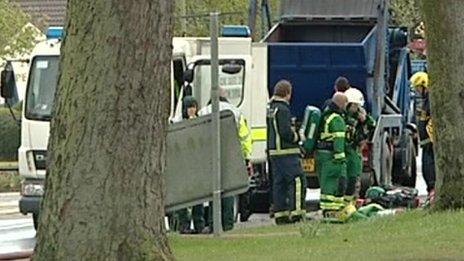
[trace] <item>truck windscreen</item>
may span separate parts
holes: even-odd
[[[233,74],[229,74],[222,71],[223,65],[219,65],[219,85],[225,90],[225,94],[230,103],[238,107],[240,106],[243,98],[243,93],[245,70],[244,61],[241,62],[244,64],[238,64],[242,69],[237,73]],[[211,66],[208,64],[199,64],[194,67],[195,73],[194,84],[196,91],[195,97],[199,97],[199,102],[201,107],[206,106],[210,98],[211,88]]]
[[[51,114],[57,82],[59,57],[57,56],[38,56],[33,59],[30,72],[26,97],[26,108],[25,115],[27,119],[34,120],[51,120]]]

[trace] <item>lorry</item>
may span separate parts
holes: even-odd
[[[376,120],[376,127],[369,143],[361,148],[364,166],[361,181],[361,195],[371,184],[388,185],[394,183],[415,186],[417,142],[414,135],[418,130],[412,122],[413,115],[409,82],[411,71],[411,64],[409,56],[407,30],[403,28],[388,27],[388,1],[382,0],[281,0],[281,20],[274,26],[263,40],[266,45],[268,66],[267,75],[269,94],[276,82],[281,79],[287,79],[292,83],[294,88],[291,106],[292,113],[301,121],[306,105],[313,105],[322,109],[323,104],[334,92],[334,82],[339,75],[348,78],[352,86],[360,90],[366,98],[366,109]],[[314,159],[310,157],[303,160],[304,171],[308,174],[310,187],[317,187],[314,167]]]

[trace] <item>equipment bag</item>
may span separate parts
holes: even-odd
[[[320,109],[314,106],[307,106],[305,110],[304,115],[303,121],[299,130],[299,134],[301,143],[306,154],[312,154],[316,146],[317,141],[319,137],[319,127],[321,120],[321,113]]]

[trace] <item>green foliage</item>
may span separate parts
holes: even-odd
[[[220,25],[236,25],[240,24],[244,25],[248,25],[248,0],[176,0],[175,5],[175,36],[209,36],[209,13],[213,11],[217,11],[223,14],[220,18]],[[274,21],[278,16],[278,12],[277,14],[279,0],[270,0],[271,14]],[[256,22],[257,36],[261,36],[261,26],[260,11],[258,11],[257,24]],[[185,3],[185,10],[183,7]],[[183,28],[185,25],[185,31]]]
[[[37,35],[36,29],[30,26],[26,26],[29,21],[29,17],[8,0],[0,0],[0,58],[7,57],[12,57],[26,53],[34,47],[34,41]]]
[[[15,192],[20,191],[21,183],[22,179],[16,171],[9,171],[7,172],[0,172],[0,193],[5,192]]]
[[[412,29],[416,26],[422,21],[422,17],[419,4],[421,3],[417,0],[392,0],[390,3],[390,7],[392,12],[392,16],[394,24],[400,26],[406,26],[411,29]]]
[[[20,126],[14,121],[10,112],[7,108],[0,108],[0,161],[4,161],[17,160],[17,151],[19,147],[20,143]],[[19,119],[21,114],[18,110],[14,110],[17,119]]]

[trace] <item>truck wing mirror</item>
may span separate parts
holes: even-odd
[[[194,72],[193,74],[193,69],[189,69],[185,70],[183,74],[183,78],[184,82],[192,83],[193,82]]]
[[[242,70],[242,66],[238,64],[226,64],[222,66],[222,72],[226,74],[237,74]]]
[[[1,73],[1,79],[0,83],[1,93],[1,97],[5,98],[6,99],[11,99],[15,97],[15,90],[16,86],[14,73],[13,68],[11,62],[7,62],[4,69]]]

